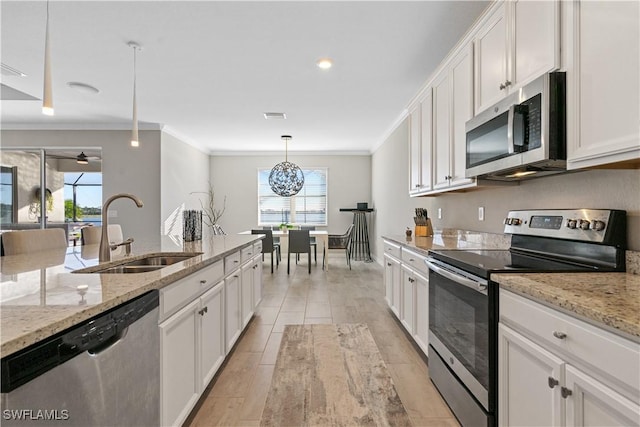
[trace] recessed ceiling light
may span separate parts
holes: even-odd
[[[332,60],[329,58],[322,58],[317,61],[317,66],[322,69],[328,69],[332,67]]]
[[[286,115],[285,113],[277,112],[266,112],[264,113],[263,114],[265,119],[269,120],[270,119],[286,119]]]
[[[101,91],[95,87],[88,84],[83,83],[79,82],[68,82],[67,85],[70,88],[75,90],[79,92],[90,94],[97,94]]]

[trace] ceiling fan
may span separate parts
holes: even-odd
[[[47,157],[55,159],[70,160],[75,160],[79,164],[87,164],[91,161],[101,161],[102,159],[100,155],[96,155],[90,152],[88,156],[83,150],[81,150],[80,153],[64,152],[58,152],[54,153],[48,152],[46,154]]]

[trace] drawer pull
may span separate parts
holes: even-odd
[[[207,283],[207,280],[200,280],[200,284],[204,285],[205,284]]]
[[[565,339],[567,337],[566,333],[561,332],[557,331],[554,331],[552,335],[558,339]]]
[[[232,261],[235,263],[239,263],[239,261],[237,260]]]
[[[571,390],[566,388],[567,387],[562,386],[561,389],[561,396],[566,399],[568,396],[572,395],[572,391]]]
[[[410,258],[409,260],[410,262],[414,262],[416,261],[412,258]]]
[[[550,376],[549,378],[548,376],[548,383],[549,387],[553,389],[555,386],[559,385],[559,381],[556,379]]]
[[[409,276],[408,281],[411,283],[415,282],[415,279],[414,279],[410,277]]]
[[[392,264],[388,262],[387,265],[388,266],[392,266]]]

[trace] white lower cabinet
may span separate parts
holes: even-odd
[[[160,325],[161,365],[161,425],[166,426],[181,425],[197,401],[200,393],[200,382],[197,376],[199,336],[200,332],[200,317],[198,313],[200,309],[200,300],[195,300],[162,323]]]
[[[241,250],[192,274],[160,290],[160,313],[161,377],[161,425],[166,426],[180,425],[184,422],[237,340],[248,320],[242,317],[243,309],[249,320],[257,303],[255,289],[261,296],[262,278],[262,269],[253,267],[261,255],[255,257],[245,248],[248,260],[248,288],[243,287],[239,262]]]
[[[386,294],[385,297],[391,309],[396,316],[400,317],[401,295],[401,280],[400,261],[391,256],[384,254],[385,286],[385,290]]]
[[[253,304],[254,310],[262,300],[263,289],[262,272],[262,262],[261,253],[253,259],[252,268],[253,276],[252,280],[253,290]]]
[[[239,336],[242,330],[241,305],[241,280],[240,271],[238,270],[225,278],[224,282],[225,288],[225,307],[226,311],[225,320],[226,344],[225,351],[228,355]]]
[[[223,362],[225,357],[225,340],[224,331],[225,311],[224,282],[221,281],[213,288],[205,293],[200,299],[201,307],[198,312],[201,318],[201,344],[200,349],[201,371],[201,390],[205,389]]]
[[[529,425],[545,426],[640,426],[640,345],[507,291],[500,290],[500,311],[498,365],[499,426]]]
[[[404,246],[399,246],[396,242],[385,241],[384,265],[385,275],[385,298],[392,311],[426,356],[428,352],[429,310],[428,304],[429,298],[428,275],[428,269],[425,262],[425,256],[418,253],[415,249]]]
[[[403,265],[402,270],[401,295],[402,301],[400,313],[400,318],[401,322],[409,334],[413,335],[414,329],[415,300],[416,276],[414,271]]]
[[[253,284],[254,262],[249,262],[244,264],[241,270],[241,307],[242,329],[248,324],[252,317],[254,312]]]

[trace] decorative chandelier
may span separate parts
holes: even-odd
[[[269,183],[273,192],[283,197],[288,197],[297,194],[302,188],[304,184],[304,175],[301,169],[295,164],[288,161],[288,143],[291,138],[289,135],[282,135],[281,137],[285,142],[285,161],[277,164],[273,167],[269,176]]]

